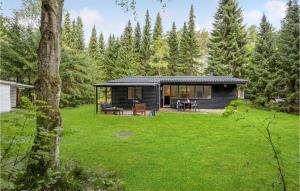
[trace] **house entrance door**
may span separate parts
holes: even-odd
[[[171,92],[170,87],[171,89],[170,85],[164,85],[163,88],[163,107],[170,107],[170,96]]]

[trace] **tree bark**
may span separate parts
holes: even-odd
[[[37,111],[37,131],[29,158],[29,162],[27,166],[26,176],[33,185],[32,180],[36,180],[36,177],[41,177],[45,176],[49,168],[55,168],[59,166],[59,136],[62,123],[61,116],[59,110],[59,105],[61,89],[61,80],[59,74],[59,70],[61,50],[61,28],[63,5],[63,0],[42,0],[41,21],[40,31],[41,33],[41,37],[38,50],[38,73],[37,80],[35,84],[37,99],[39,103]]]

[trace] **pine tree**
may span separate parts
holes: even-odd
[[[252,26],[248,27],[246,32],[247,34],[247,42],[246,49],[248,53],[248,59],[244,66],[244,78],[248,79],[252,79],[251,78],[253,70],[253,64],[252,66],[254,52],[256,44],[257,38],[257,32],[258,34],[257,27],[254,25],[250,25]],[[273,35],[275,39],[275,32],[273,32],[274,33]],[[250,89],[248,87],[246,91]]]
[[[179,46],[178,48],[178,37],[175,23],[174,21],[172,25],[172,29],[170,32],[168,36],[169,54],[169,61],[168,59],[169,64],[168,65],[169,69],[169,73],[172,77],[173,76],[177,74],[178,66]]]
[[[101,56],[104,54],[105,46],[104,38],[103,33],[100,33],[98,43],[98,47],[100,55]]]
[[[252,100],[253,100],[258,104],[265,106],[269,103],[270,99],[276,92],[275,85],[276,87],[276,67],[277,69],[276,62],[276,50],[274,34],[272,25],[268,22],[266,17],[267,16],[263,15],[257,36],[256,44],[254,50],[252,62],[250,69],[250,82],[249,87],[251,95]]]
[[[278,58],[279,62],[280,76],[280,85],[279,87],[280,91],[280,96],[283,97],[287,104],[287,107],[283,109],[289,112],[299,111],[298,105],[299,103],[299,42],[299,6],[297,0],[289,0],[287,4],[287,9],[285,18],[282,20],[282,24],[280,33],[278,41],[278,46],[279,56]]]
[[[202,75],[206,75],[207,63],[208,54],[208,50],[209,32],[204,30],[202,31],[198,31],[196,35],[197,35],[197,40],[199,44],[200,54],[200,64],[199,73]]]
[[[141,42],[142,38],[140,25],[138,21],[137,24],[135,28],[134,36],[134,40],[135,48],[137,51],[138,52],[140,52],[141,48]]]
[[[186,64],[189,62],[189,39],[187,27],[186,23],[185,21],[182,30],[182,32],[180,37],[179,50],[178,64],[177,75],[189,75],[189,71],[190,71],[189,65]]]
[[[154,75],[165,75],[167,74],[168,62],[169,52],[169,48],[167,42],[163,40],[159,35],[156,40],[153,43],[151,50],[153,53],[150,58],[150,65],[153,69]]]
[[[76,21],[74,20],[72,21],[71,30],[71,39],[70,48],[75,49],[76,49],[77,34],[77,30]]]
[[[138,63],[137,69],[137,71],[139,75],[142,71],[141,58],[141,42],[142,38],[140,25],[138,21],[134,31],[134,41],[135,53],[136,53],[138,57],[138,58],[137,62],[138,61],[137,65]]]
[[[97,73],[98,77],[98,80],[101,81],[106,78],[105,76],[106,74],[104,73],[105,57],[104,55],[105,51],[105,43],[103,33],[100,33],[98,41],[98,51],[97,56],[98,58],[96,62],[98,74]]]
[[[155,23],[153,33],[153,41],[154,41],[158,38],[160,37],[161,39],[163,31],[162,24],[162,22],[161,17],[159,11],[158,14],[157,14]]]
[[[92,30],[92,33],[90,38],[89,47],[88,51],[90,56],[95,59],[98,59],[98,50],[97,35],[95,25],[94,26]]]
[[[257,38],[257,32],[256,27],[255,25],[251,25],[247,30],[247,49],[250,54],[252,54],[252,53],[254,50]]]
[[[141,45],[141,57],[142,65],[141,65],[142,70],[141,75],[146,75],[149,73],[150,69],[149,63],[151,54],[150,48],[151,44],[151,26],[149,12],[147,9],[146,14],[145,21],[145,25],[143,31],[143,37]]]
[[[108,42],[107,47],[105,50],[103,65],[103,80],[105,81],[117,78],[118,77],[113,75],[117,73],[115,71],[117,67],[116,61],[118,57],[119,42],[115,38],[113,35],[110,35],[108,39]]]
[[[33,83],[36,76],[37,64],[37,56],[36,51],[38,47],[38,42],[40,38],[40,33],[37,31],[29,27],[25,27],[20,24],[20,20],[18,13],[15,13],[14,17],[10,19],[0,16],[1,20],[0,33],[1,34],[0,39],[1,46],[0,47],[1,56],[0,57],[0,75],[1,79],[12,80],[18,82],[23,82],[31,84]]]
[[[72,42],[71,31],[71,24],[70,15],[68,11],[65,16],[64,21],[62,33],[62,38],[63,46],[68,47],[70,47]]]
[[[116,63],[116,68],[114,72],[113,76],[117,77],[117,78],[126,76],[135,75],[137,74],[137,57],[134,46],[134,42],[133,38],[131,22],[129,21],[122,35],[120,45],[118,56]]]
[[[196,37],[195,24],[195,18],[193,5],[191,5],[189,16],[188,29],[187,28],[188,33],[188,37],[189,51],[189,58],[187,63],[188,67],[187,75],[197,75],[198,73],[199,66],[200,60],[200,53],[199,44]]]
[[[215,75],[232,75],[236,77],[241,77],[244,73],[243,69],[244,65],[247,61],[248,54],[246,48],[247,42],[245,29],[242,23],[243,20],[242,15],[242,10],[240,9],[236,0],[220,0],[218,9],[214,17],[215,20],[213,24],[214,27],[212,31],[210,40],[209,44],[209,48],[208,73],[212,73]]]
[[[81,17],[77,17],[76,27],[77,25],[76,34],[76,38],[75,49],[78,50],[83,51],[85,47],[84,38],[84,34],[83,23]]]
[[[89,85],[95,82],[94,76],[95,70],[95,64],[93,59],[83,52],[79,52],[73,49],[68,48],[64,48],[61,55],[62,59],[61,58],[60,74],[62,83],[61,90],[62,90],[61,95],[60,107],[64,107],[69,106],[74,107],[80,105],[78,104],[91,103],[94,96],[93,88]]]

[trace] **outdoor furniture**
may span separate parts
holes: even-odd
[[[192,109],[194,109],[194,111],[197,111],[198,106],[197,101],[194,101],[191,106]]]
[[[106,114],[112,114],[119,115],[123,115],[123,108],[111,107],[113,108],[108,108],[103,111],[102,112]]]
[[[177,110],[179,111],[181,108],[184,112],[184,105],[179,101],[181,100],[177,100],[176,105]]]
[[[134,105],[133,115],[137,115],[140,114],[146,116],[146,104],[142,103],[138,103]]]
[[[188,101],[181,101],[180,103],[184,104],[183,105],[183,109],[185,112],[186,108],[190,108],[191,110],[192,106],[191,108],[192,102]]]
[[[134,110],[135,103],[136,104],[140,103],[139,102],[139,100],[133,99],[132,102],[132,110]]]
[[[105,102],[103,103],[101,103],[101,113],[110,114],[114,114],[123,115],[123,108],[112,107],[112,105]]]

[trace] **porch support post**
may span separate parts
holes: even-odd
[[[157,109],[158,111],[157,105],[158,103],[156,101],[154,111],[156,115]],[[154,86],[155,92],[156,96],[158,93],[157,89],[157,85]]]
[[[158,111],[161,105],[161,104],[160,101],[161,103],[161,99],[160,96],[161,98],[160,91],[160,85],[159,83],[156,87],[158,96],[157,110]]]
[[[158,108],[158,106],[159,102],[156,102],[155,107],[155,112],[157,112]],[[155,87],[156,95],[158,95],[158,86],[156,85]]]
[[[15,97],[16,101],[15,99],[16,103],[15,107],[18,107],[20,105],[19,102],[20,98],[18,97],[20,96],[19,93],[20,95],[19,89],[20,88],[16,87],[16,99]]]
[[[96,93],[95,97],[96,111],[96,115],[98,112],[98,88],[99,87],[95,86]]]
[[[105,87],[105,101],[107,104],[107,87]]]

